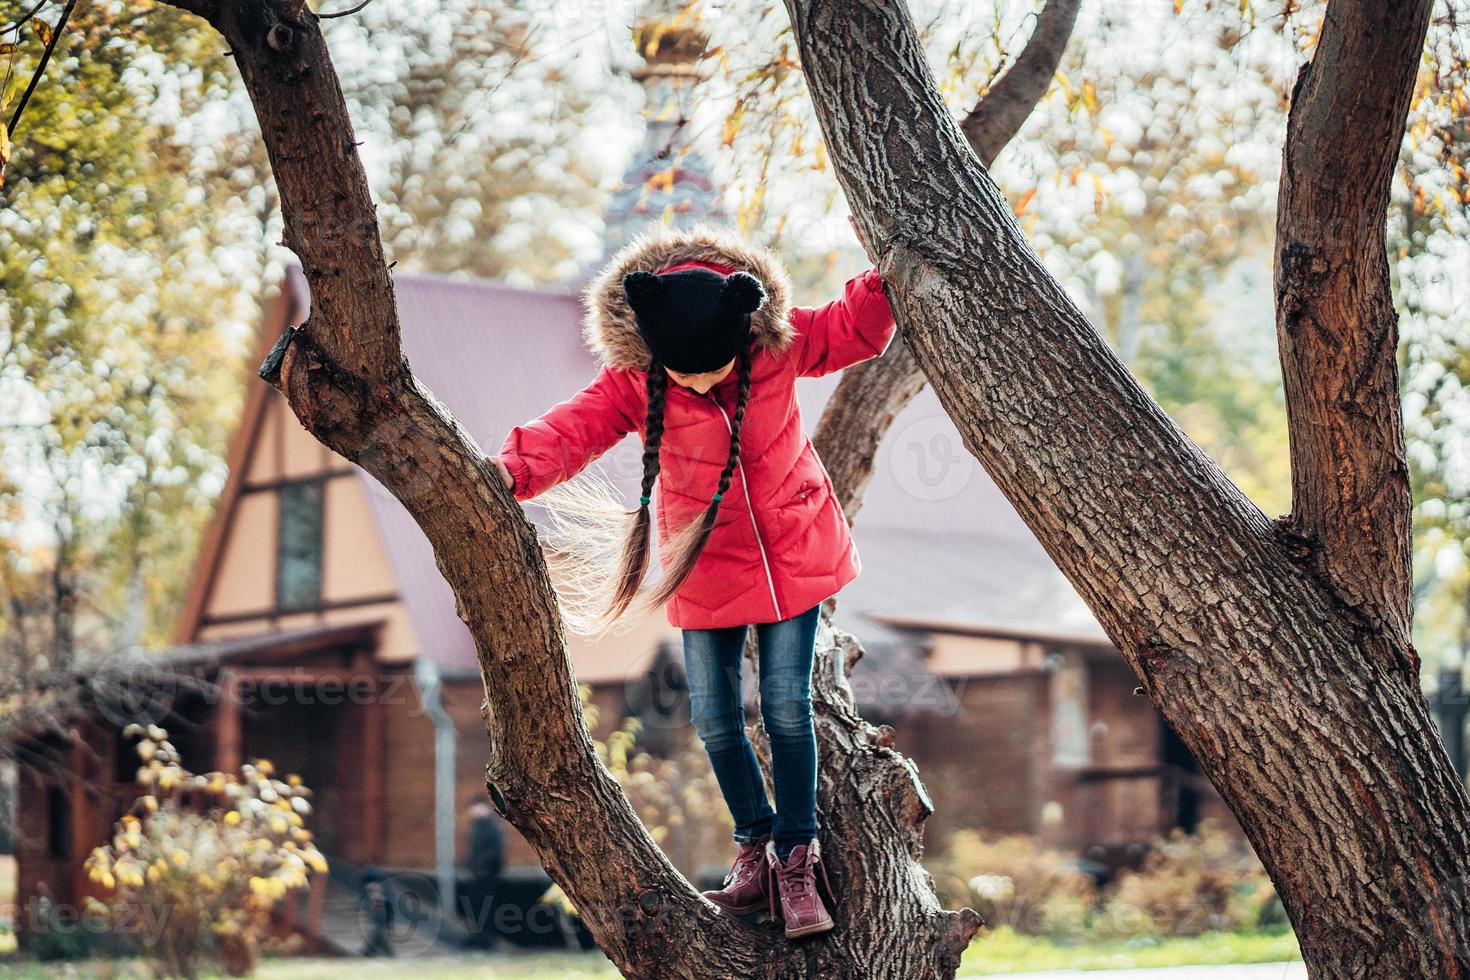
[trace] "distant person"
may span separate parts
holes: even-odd
[[[883,354],[895,334],[894,318],[879,272],[872,268],[848,282],[842,298],[815,309],[791,308],[789,275],[775,253],[709,228],[685,232],[660,229],[623,248],[587,289],[586,337],[603,364],[589,386],[509,434],[493,463],[517,500],[528,500],[571,479],[630,432],[640,432],[644,443],[640,506],[630,514],[571,513],[580,495],[563,491],[573,536],[584,530],[589,543],[622,533],[625,545],[616,569],[596,563],[596,547],[564,549],[569,560],[586,559],[583,580],[606,582],[606,600],[592,602],[604,623],[619,617],[638,599],[648,569],[654,488],[663,576],[652,588],[650,603],[666,604],[670,623],[682,630],[692,718],[734,821],[738,854],[722,888],[704,895],[733,916],[768,910],[783,919],[787,938],[823,933],[835,925],[817,889],[827,885],[816,820],[817,755],[810,686],[820,605],[858,575],[860,561],[832,483],[801,423],[796,379],[825,375]],[[760,706],[770,740],[777,800],[773,810],[744,725],[740,677],[746,635],[753,624],[759,639]],[[562,604],[581,620],[578,604]]]
[[[361,871],[360,882],[363,894],[360,908],[359,919],[365,929],[366,941],[362,955],[368,957],[394,957],[391,932],[394,920],[394,908],[385,884],[385,876],[381,870],[373,866],[368,866]]]
[[[486,802],[479,799],[468,808],[469,832],[467,863],[470,880],[460,909],[478,944],[490,949],[498,937],[495,925],[495,901],[503,869],[506,838],[503,821]]]

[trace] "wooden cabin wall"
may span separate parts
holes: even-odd
[[[97,894],[81,865],[93,849],[110,839],[115,822],[131,807],[137,796],[133,780],[137,759],[116,728],[86,724],[79,732],[77,745],[69,746],[57,739],[29,747],[22,753],[34,762],[42,756],[51,761],[21,766],[18,771],[14,847],[17,870],[16,897],[19,930],[28,931],[41,894],[71,913],[82,908],[86,896]]]
[[[385,662],[406,662],[419,652],[407,612],[397,595],[397,585],[372,517],[363,479],[350,465],[307,433],[278,393],[268,391],[252,432],[240,434],[248,443],[240,472],[230,475],[234,483],[222,499],[220,543],[213,568],[202,562],[197,574],[211,577],[202,600],[198,628],[186,639],[199,642],[321,625],[385,620],[379,658]],[[276,608],[275,580],[281,488],[291,482],[319,481],[323,491],[321,595],[319,604],[300,611]]]
[[[999,833],[1037,833],[1043,801],[1043,768],[1047,750],[1047,675],[1038,669],[1021,672],[948,679],[959,703],[954,715],[925,714],[912,716],[897,724],[897,747],[917,763],[919,774],[937,809],[927,823],[926,837],[931,847],[941,847],[944,836],[955,830],[981,827]]]

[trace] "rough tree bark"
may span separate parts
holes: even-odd
[[[1005,202],[944,110],[902,0],[787,0],[805,71],[840,182],[880,260],[906,339],[970,448],[1090,606],[1153,700],[1235,812],[1282,896],[1314,976],[1462,978],[1470,967],[1466,866],[1470,853],[1470,802],[1433,732],[1407,630],[1407,494],[1394,387],[1393,328],[1382,245],[1388,162],[1398,146],[1430,2],[1332,2],[1313,62],[1297,85],[1285,157],[1278,291],[1298,514],[1275,523],[1250,502],[1141,389],[1029,248]]]
[[[950,977],[980,922],[973,910],[943,911],[919,862],[923,818],[932,809],[911,764],[892,748],[892,732],[865,724],[839,671],[861,655],[851,638],[825,627],[815,701],[823,763],[819,797],[834,885],[844,897],[832,934],[789,945],[774,927],[733,921],[699,897],[650,839],[616,783],[596,760],[575,691],[559,618],[533,529],[453,416],[414,377],[402,351],[393,291],[351,126],[317,18],[302,0],[174,0],[209,21],[227,40],[259,119],[280,196],[287,244],[299,258],[312,292],[311,320],[282,339],[267,371],[305,427],[331,449],[364,467],[404,504],[423,530],[477,645],[487,694],[483,712],[492,748],[486,773],[493,800],[538,851],[546,869],[576,904],[601,947],[626,975],[645,977]]]
[[[922,390],[926,379],[907,343],[899,336],[882,357],[845,370],[814,434],[814,444],[832,478],[835,490],[850,524],[860,510],[882,440],[898,414]],[[960,122],[960,128],[984,167],[990,167],[1048,91],[1074,29],[1081,0],[1048,0],[1038,15],[1027,44],[1008,69]]]

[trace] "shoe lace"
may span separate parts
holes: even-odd
[[[725,876],[723,884],[728,886],[734,883],[743,883],[756,873],[763,855],[763,851],[757,850],[752,852],[739,854],[732,866]]]
[[[786,862],[775,860],[769,862],[768,880],[770,909],[773,919],[781,897],[793,897],[804,896],[815,886],[818,874],[830,900],[834,894],[819,852],[808,851],[804,861],[789,864],[789,854]]]

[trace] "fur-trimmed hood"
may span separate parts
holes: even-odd
[[[751,329],[756,349],[778,354],[790,345],[795,333],[790,321],[792,285],[784,267],[774,251],[742,240],[732,232],[703,225],[685,232],[659,226],[640,236],[615,254],[604,269],[589,283],[585,293],[584,337],[590,350],[605,364],[617,368],[647,371],[652,359],[624,293],[623,278],[634,271],[654,273],[684,262],[708,262],[731,267],[732,271],[745,271],[760,280],[768,299],[751,317]]]

